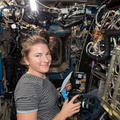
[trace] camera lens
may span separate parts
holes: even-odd
[[[68,97],[70,101],[75,95],[79,94],[79,97],[75,99],[77,100],[74,101],[75,103],[81,101],[81,109],[83,110],[87,110],[92,113],[93,112],[95,99],[94,98],[90,98],[85,96],[84,95],[81,91],[75,89],[71,91],[70,92]]]
[[[90,98],[84,97],[83,98],[81,102],[81,105],[84,110],[90,110],[88,111],[93,112],[95,99],[94,98]]]

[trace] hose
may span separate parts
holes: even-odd
[[[104,39],[105,49],[103,55],[101,56],[96,56],[89,53],[91,52],[87,52],[88,56],[93,60],[100,62],[103,62],[109,58],[110,56],[111,47],[110,42],[110,37],[115,36],[119,36],[120,34],[120,30],[108,30],[105,32]]]

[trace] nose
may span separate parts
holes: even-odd
[[[44,63],[45,62],[49,62],[50,61],[50,57],[45,55],[43,58]]]

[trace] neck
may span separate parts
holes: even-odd
[[[26,72],[39,77],[44,78],[46,77],[44,73],[38,73],[28,70],[28,72]]]

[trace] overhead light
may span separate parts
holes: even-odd
[[[33,11],[37,11],[37,9],[36,0],[29,0],[31,9]]]

